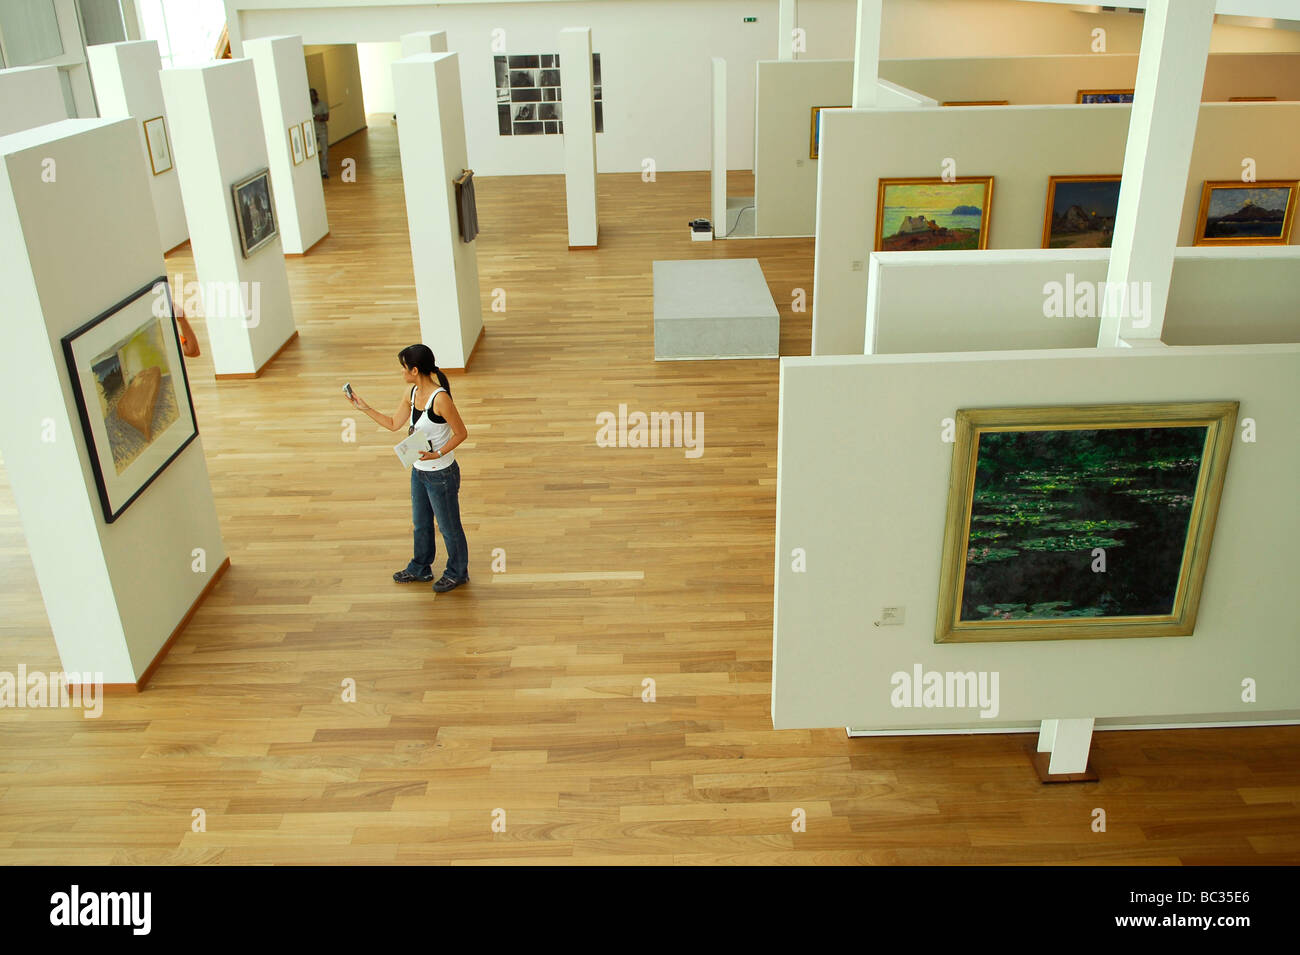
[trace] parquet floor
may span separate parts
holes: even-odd
[[[504,288],[506,312],[485,311],[487,333],[468,375],[452,382],[471,439],[458,451],[473,583],[443,596],[389,580],[410,555],[408,481],[389,450],[394,438],[351,410],[339,392],[344,379],[385,410],[403,395],[395,353],[419,336],[394,127],[379,124],[330,149],[336,173],[326,187],[332,235],[306,258],[287,260],[300,336],[259,380],[215,383],[207,356],[191,364],[194,399],[232,568],[140,696],[111,698],[97,722],[65,710],[0,710],[0,861],[7,863],[1292,863],[1300,861],[1300,731],[1295,728],[1099,733],[1093,746],[1100,784],[1042,787],[1027,764],[1028,736],[847,740],[842,729],[774,732],[769,716],[778,364],[772,361],[654,363],[650,264],[654,258],[758,256],[783,314],[782,353],[808,353],[811,312],[791,313],[792,289],[812,290],[812,240],[690,243],[685,222],[708,212],[707,173],[601,176],[601,249],[568,253],[561,176],[481,179],[478,257],[485,307]],[[10,492],[0,485],[0,670],[59,666]],[[629,410],[704,412],[704,455],[694,461],[678,449],[598,449],[597,413]],[[170,257],[168,270],[193,275],[188,249]],[[338,163],[356,158],[358,182],[339,181]],[[345,417],[359,418],[356,443],[341,440]],[[1096,807],[1107,810],[1107,832],[1091,831]],[[807,812],[807,832],[792,832],[793,809]],[[656,680],[656,702],[642,702],[644,679]],[[505,552],[506,573],[491,572],[496,548]],[[342,682],[351,679],[358,702],[342,702]],[[495,809],[505,810],[505,832],[492,831]],[[206,831],[193,831],[193,810],[204,810]]]

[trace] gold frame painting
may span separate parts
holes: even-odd
[[[819,159],[819,142],[820,138],[819,117],[820,110],[827,109],[850,108],[847,106],[815,106],[811,107],[810,130],[810,150],[809,155],[811,159],[815,160]]]
[[[317,153],[317,147],[314,129],[314,120],[308,120],[301,123],[305,148],[306,157],[309,159],[315,157]]]
[[[1186,636],[1193,633],[1236,424],[1238,401],[973,409],[957,411],[939,586],[935,643]]]
[[[164,114],[143,121],[142,124],[153,175],[158,176],[174,168]],[[151,133],[151,128],[159,131],[160,140],[158,144],[165,152],[160,157]]]
[[[874,239],[874,251],[885,251],[883,231],[885,216],[885,199],[889,187],[908,187],[973,185],[978,184],[982,187],[980,211],[980,223],[975,248],[986,249],[989,237],[994,176],[966,176],[947,179],[939,177],[881,178],[878,182]],[[964,204],[958,203],[952,207],[954,212]]]
[[[1063,183],[1067,184],[1088,183],[1111,183],[1120,184],[1121,175],[1071,175],[1069,176],[1051,176],[1048,183],[1041,248],[1046,249],[1052,248],[1051,239],[1053,234],[1054,212],[1058,185]],[[1104,246],[1073,245],[1075,246],[1057,246],[1057,248],[1074,248],[1110,247]],[[1095,223],[1095,211],[1090,214]],[[1116,192],[1116,205],[1118,201],[1118,191]]]
[[[1288,245],[1293,227],[1297,202],[1297,195],[1300,191],[1300,179],[1245,182],[1239,180],[1211,181],[1204,182],[1193,236],[1193,246]],[[1249,192],[1288,189],[1288,194],[1277,236],[1259,235],[1226,236],[1220,235],[1207,237],[1205,233],[1208,227],[1213,195],[1216,190]],[[1237,214],[1246,210],[1244,204]],[[1245,202],[1251,202],[1251,197],[1247,196]]]
[[[1091,95],[1096,96],[1122,96],[1126,95],[1130,97],[1130,103],[1136,89],[1128,88],[1120,88],[1118,89],[1081,89],[1077,91],[1076,98],[1076,104],[1085,104],[1085,100],[1085,96]],[[1103,104],[1086,104],[1087,105],[1105,105]]]
[[[291,155],[292,161],[295,166],[303,163],[306,159],[305,150],[305,142],[301,124],[296,124],[288,128],[291,150]]]

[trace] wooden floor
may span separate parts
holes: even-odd
[[[419,335],[394,127],[380,124],[331,148],[334,176],[325,187],[332,235],[305,258],[286,260],[300,335],[259,380],[215,383],[207,355],[189,366],[203,444],[232,567],[140,696],[111,698],[97,722],[68,710],[0,710],[0,861],[7,863],[1279,863],[1300,861],[1300,730],[1293,728],[1098,733],[1093,746],[1100,784],[1041,786],[1029,766],[1026,735],[848,740],[842,729],[774,732],[770,700],[778,362],[653,362],[651,260],[758,256],[783,316],[782,353],[808,354],[811,312],[790,312],[794,288],[812,289],[812,240],[689,242],[686,221],[708,213],[707,173],[600,176],[600,250],[568,253],[562,177],[480,179],[478,258],[487,332],[468,374],[452,384],[471,437],[458,452],[473,583],[443,596],[389,579],[410,557],[408,478],[392,457],[393,438],[350,409],[339,392],[344,379],[385,410],[404,395],[395,353]],[[11,494],[0,485],[0,670],[53,669],[59,665]],[[704,412],[704,455],[692,461],[679,449],[600,449],[595,443],[597,413],[629,410]],[[193,277],[188,248],[168,259],[169,270]],[[341,182],[338,164],[356,158],[357,183]],[[487,311],[494,288],[506,291],[506,312]],[[346,417],[359,418],[356,443],[341,440]],[[356,680],[358,702],[341,702],[342,681]],[[1107,832],[1092,832],[1093,809],[1107,811]],[[806,811],[807,832],[791,832],[794,809]],[[657,702],[642,702],[644,679],[656,680]],[[492,573],[494,549],[504,550],[507,573]],[[206,832],[192,832],[193,810],[205,810]],[[505,832],[491,831],[495,809],[505,810]]]

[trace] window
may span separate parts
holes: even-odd
[[[158,41],[163,68],[201,65],[213,61],[215,48],[226,22],[225,8],[222,0],[136,0],[142,23],[144,37]]]
[[[53,0],[5,0],[0,5],[0,45],[3,49],[4,64],[8,67],[19,67],[62,56],[64,49]]]

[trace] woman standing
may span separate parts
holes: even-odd
[[[396,412],[390,418],[369,407],[354,391],[351,402],[375,421],[393,432],[406,426],[408,435],[418,430],[427,435],[432,451],[422,451],[411,472],[411,489],[414,532],[414,556],[405,568],[392,576],[401,583],[432,580],[432,565],[436,556],[434,533],[435,518],[447,550],[447,565],[442,575],[433,585],[433,591],[442,593],[469,582],[467,541],[461,524],[458,498],[460,470],[452,452],[467,436],[467,430],[452,400],[446,375],[436,366],[434,353],[422,343],[403,348],[399,354],[404,380],[411,388]]]

